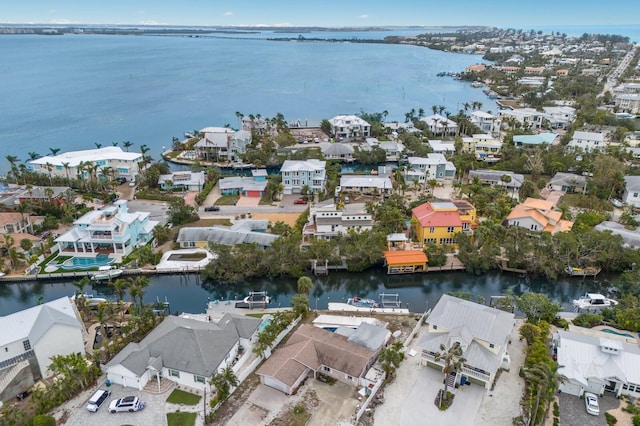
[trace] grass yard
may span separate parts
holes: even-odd
[[[214,204],[218,206],[225,205],[235,205],[237,201],[241,198],[237,195],[223,195],[219,198],[218,198]]]
[[[197,413],[175,412],[173,413],[167,413],[167,418],[168,426],[193,426],[195,425]]]
[[[244,316],[248,316],[256,318],[261,318],[266,314],[253,313],[249,313]]]
[[[167,399],[167,402],[177,404],[191,405],[192,406],[197,404],[201,401],[201,396],[187,392],[177,389],[175,389],[169,396]]]

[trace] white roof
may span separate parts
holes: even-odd
[[[431,165],[446,164],[447,161],[444,155],[440,153],[429,153],[427,157],[408,157],[407,161],[410,164],[416,164],[416,165],[420,164]]]
[[[392,189],[392,183],[390,178],[381,176],[371,175],[343,175],[340,180],[340,186],[344,188],[355,187],[369,188],[374,187],[380,189]]]
[[[573,139],[575,140],[579,140],[600,141],[600,142],[604,141],[604,134],[595,132],[575,131],[573,135]]]
[[[308,160],[286,160],[283,164],[281,168],[281,172],[304,171],[312,171],[325,170],[326,161],[322,161],[315,159],[310,159]]]
[[[49,164],[55,166],[63,166],[63,163],[68,163],[68,167],[76,167],[82,162],[93,162],[105,160],[113,160],[134,161],[142,158],[142,154],[135,152],[124,152],[120,147],[114,146],[110,146],[102,148],[68,152],[54,156],[45,156],[28,162],[31,164],[44,165]]]
[[[431,147],[434,152],[454,152],[455,150],[455,145],[452,143],[448,142],[444,142],[440,140],[429,140],[428,143]]]
[[[630,344],[604,337],[598,337],[563,331],[557,331],[558,343],[558,365],[562,365],[561,373],[571,380],[586,386],[588,379],[604,379],[608,377],[617,377],[628,383],[640,384],[640,349],[634,344]],[[614,353],[602,349],[603,346],[614,349]]]
[[[55,300],[5,316],[0,317],[0,347],[3,347],[11,343],[22,340],[29,340],[32,346],[42,337],[48,328],[49,328],[55,323],[65,324],[74,327],[81,327],[81,324],[77,318],[74,310],[68,297],[64,297]]]
[[[368,122],[359,117],[355,115],[339,115],[327,120],[335,127],[339,127],[360,126],[371,126]]]
[[[473,111],[471,115],[475,117],[482,118],[486,118],[490,119],[494,118],[494,115],[488,113],[483,111]]]
[[[438,114],[434,114],[436,115],[432,115],[425,117],[421,118],[420,120],[426,123],[430,127],[436,124],[438,128],[445,127],[457,127],[457,123],[445,117]]]

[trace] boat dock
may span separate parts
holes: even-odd
[[[329,265],[327,260],[325,258],[324,265],[316,259],[311,260],[311,269],[314,275],[328,275],[329,271],[332,270],[338,271],[339,270],[347,271],[348,267],[346,261],[346,257],[342,256],[340,265]]]
[[[346,303],[334,302],[330,302],[328,305],[328,311],[349,312],[376,313],[379,314],[410,314],[409,309],[401,308],[390,307],[386,308],[382,307],[375,308],[367,307],[360,307],[352,305]]]

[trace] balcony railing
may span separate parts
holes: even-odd
[[[466,375],[475,377],[480,379],[488,383],[491,379],[490,375],[483,373],[477,371],[463,366],[461,370],[462,373]]]

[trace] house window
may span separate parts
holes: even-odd
[[[434,227],[430,227],[430,232],[432,235],[435,231],[435,228]]]
[[[331,371],[330,367],[326,366],[324,366],[323,369],[324,371],[329,372]]]
[[[434,324],[433,327],[434,330],[437,330],[438,326]]]
[[[204,377],[196,375],[194,375],[194,382],[199,383],[205,384],[206,383],[206,379]]]
[[[23,346],[25,351],[27,351],[31,350],[30,340],[26,340],[24,341],[23,342]]]
[[[173,377],[179,378],[180,376],[180,372],[176,370],[169,369],[169,374],[172,378]]]
[[[634,193],[633,196],[635,198],[637,198],[639,194],[640,193]]]
[[[449,233],[453,233],[454,232],[454,228],[453,226],[449,226],[447,229],[448,234]]]
[[[496,346],[492,343],[490,343],[489,346],[490,348],[494,348]]]
[[[348,381],[349,380],[353,380],[353,377],[348,375],[347,376]]]

